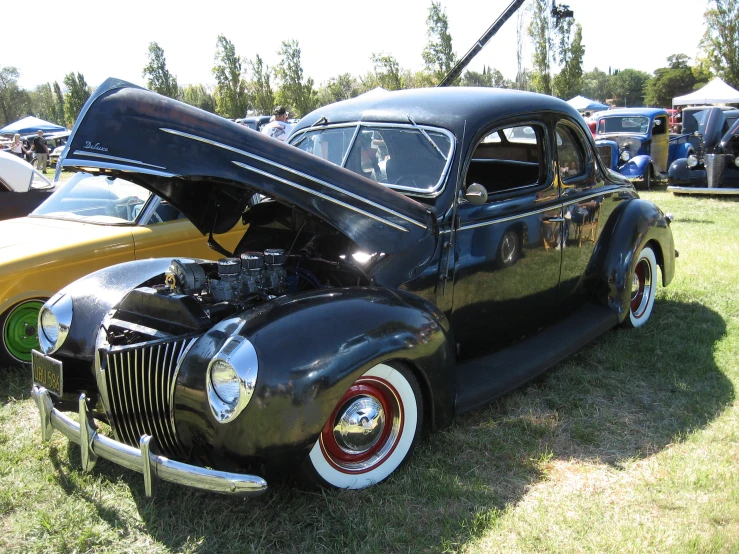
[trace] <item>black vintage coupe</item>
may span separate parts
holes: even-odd
[[[600,334],[618,326],[639,328],[650,319],[659,279],[666,286],[673,277],[676,254],[668,217],[653,204],[640,199],[629,181],[602,167],[590,133],[577,111],[556,98],[522,92],[458,87],[374,93],[321,108],[303,118],[285,144],[211,114],[111,78],[86,103],[59,166],[126,178],[160,195],[186,215],[219,251],[214,260],[149,259],[103,269],[69,285],[46,303],[39,317],[42,352],[33,353],[33,395],[40,412],[44,440],[56,429],[80,445],[85,470],[101,456],[143,474],[148,495],[158,479],[222,493],[249,495],[265,492],[268,480],[296,473],[316,485],[361,489],[386,478],[408,458],[424,427],[436,428],[531,379]],[[240,217],[250,225],[235,252],[227,252],[211,238]],[[106,421],[114,437],[98,432],[95,420]],[[79,412],[79,423],[63,412]]]

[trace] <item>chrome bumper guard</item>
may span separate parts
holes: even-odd
[[[55,429],[80,446],[83,471],[91,471],[98,458],[102,457],[129,469],[143,474],[146,496],[151,497],[154,492],[157,480],[163,480],[199,489],[225,494],[240,496],[254,496],[264,493],[268,487],[266,481],[259,476],[216,471],[171,460],[156,453],[156,440],[148,435],[143,435],[140,440],[140,450],[97,433],[97,428],[92,417],[87,410],[87,401],[84,393],[79,397],[79,423],[54,408],[49,392],[45,388],[34,385],[32,389],[32,396],[40,413],[42,439],[45,443],[50,439]]]
[[[716,188],[700,187],[678,186],[667,186],[667,191],[680,194],[692,194],[715,195],[739,195],[739,188]]]

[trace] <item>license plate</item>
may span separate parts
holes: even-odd
[[[62,393],[62,363],[35,350],[32,350],[32,365],[33,383],[46,388],[50,392],[60,397]]]

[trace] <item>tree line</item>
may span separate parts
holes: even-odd
[[[691,64],[691,58],[681,52],[669,56],[665,67],[658,68],[651,74],[631,68],[612,68],[583,71],[583,60],[586,48],[582,36],[582,27],[565,4],[554,14],[548,0],[527,0],[528,6],[516,15],[516,49],[517,71],[514,79],[506,79],[498,69],[484,66],[482,72],[467,70],[453,85],[510,88],[550,94],[567,100],[579,94],[601,102],[608,101],[619,106],[669,106],[673,97],[688,93],[705,84],[716,74],[732,86],[739,87],[739,0],[709,0],[705,15],[706,30],[700,44],[701,55]],[[271,114],[275,105],[284,105],[294,117],[300,117],[320,106],[354,97],[377,87],[389,90],[435,86],[457,63],[445,9],[439,1],[432,0],[426,19],[427,42],[421,53],[423,67],[417,71],[402,67],[392,54],[380,51],[371,55],[371,70],[364,75],[340,74],[317,86],[312,78],[304,75],[298,40],[284,40],[278,52],[279,62],[272,68],[258,54],[249,59],[238,55],[234,44],[222,34],[217,37],[212,72],[216,85],[192,84],[180,87],[175,76],[168,70],[164,51],[155,41],[149,44],[147,62],[142,71],[147,87],[156,92],[231,119],[243,117],[248,113]],[[3,126],[29,114],[70,128],[92,91],[82,73],[70,73],[63,78],[63,88],[58,82],[42,84],[30,92],[17,86],[21,71],[14,67],[0,67],[0,122]],[[523,53],[527,44],[531,50],[531,65],[527,66]]]

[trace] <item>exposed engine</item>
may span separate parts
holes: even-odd
[[[223,319],[273,299],[307,290],[369,284],[369,280],[360,262],[374,261],[383,255],[367,256],[345,249],[350,246],[345,239],[338,240],[336,236],[315,235],[294,255],[282,248],[243,251],[238,257],[221,258],[217,263],[173,259],[165,274],[132,291],[122,300],[107,327],[107,340],[112,345],[131,344],[159,338],[163,335],[183,335],[204,331]]]

